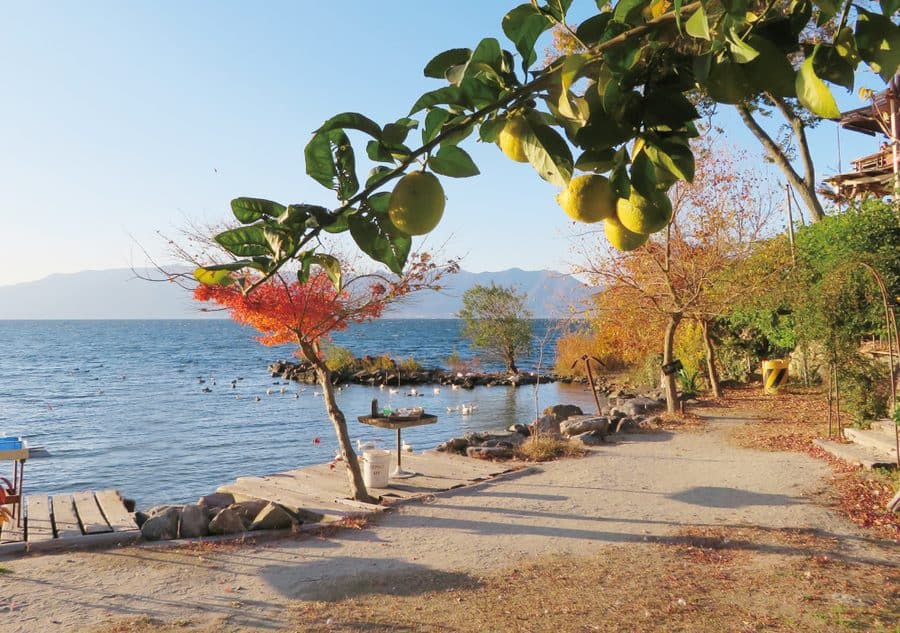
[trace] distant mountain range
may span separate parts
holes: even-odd
[[[202,306],[193,300],[189,293],[175,284],[147,281],[138,277],[159,277],[158,270],[115,269],[51,275],[41,280],[0,287],[0,319],[162,319],[225,318],[224,312],[207,313],[200,310]],[[464,291],[477,284],[513,286],[528,297],[528,307],[535,318],[551,318],[567,316],[570,306],[583,304],[590,298],[591,290],[572,276],[552,271],[529,271],[514,268],[503,271],[476,273],[464,271],[442,280],[442,291],[422,293],[395,306],[384,316],[390,318],[452,318],[459,312]]]

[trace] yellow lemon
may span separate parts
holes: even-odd
[[[423,235],[433,230],[441,219],[445,206],[445,198],[443,189],[437,177],[428,172],[412,172],[399,180],[390,197],[388,207],[389,218],[396,228],[408,235]]]
[[[662,192],[658,192],[650,198],[646,198],[633,189],[631,196],[627,199],[619,199],[617,203],[616,214],[620,223],[626,228],[634,233],[649,234],[656,232],[666,227],[671,219],[673,211],[671,203],[666,195]]]
[[[614,216],[616,211],[616,198],[608,179],[604,176],[593,174],[585,174],[572,179],[567,188],[557,195],[557,201],[566,213],[572,218],[580,222],[591,223],[606,219]]]
[[[641,246],[649,239],[649,235],[645,234],[634,233],[623,226],[615,216],[604,221],[604,231],[607,239],[612,246],[621,251],[631,251]]]
[[[507,121],[497,138],[498,144],[505,155],[516,162],[528,162],[521,139],[529,129],[529,125],[525,118],[520,116],[516,116],[507,120]]]

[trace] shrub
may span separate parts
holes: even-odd
[[[839,361],[837,370],[840,390],[841,408],[851,414],[857,424],[870,420],[886,416],[889,397],[889,387],[885,367],[858,354],[849,354]]]
[[[584,354],[600,359],[603,363],[603,367],[599,369],[595,363],[592,368],[596,376],[601,370],[612,371],[621,369],[625,366],[621,358],[605,352],[596,336],[587,331],[574,331],[561,336],[556,342],[556,353],[555,372],[562,376],[586,377],[585,366],[580,360]]]
[[[385,354],[373,357],[371,356],[366,356],[362,361],[362,369],[369,372],[381,370],[389,370],[394,368],[394,363],[389,354]]]
[[[398,361],[398,367],[403,371],[408,372],[412,372],[419,371],[423,368],[420,363],[412,357],[404,358]]]
[[[571,441],[548,436],[539,435],[530,437],[516,449],[516,457],[523,460],[540,462],[550,461],[564,457],[575,457],[584,455],[587,451]]]
[[[340,373],[352,370],[355,366],[356,361],[352,353],[346,348],[335,345],[329,345],[325,351],[325,363],[329,370]]]

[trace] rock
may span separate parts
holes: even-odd
[[[209,534],[228,534],[241,533],[246,531],[246,525],[238,512],[233,505],[219,511],[209,524]]]
[[[215,492],[211,494],[205,495],[199,498],[198,505],[205,506],[212,508],[223,508],[229,506],[235,502],[234,496],[230,493]]]
[[[512,425],[507,429],[509,432],[521,434],[525,436],[530,436],[530,431],[529,427],[523,424],[517,423]]]
[[[542,412],[542,416],[553,416],[559,423],[571,416],[576,415],[582,415],[583,411],[578,406],[567,404],[559,404],[547,408]]]
[[[250,525],[250,530],[270,530],[290,528],[295,520],[285,509],[278,505],[270,502],[258,513]]]
[[[233,504],[227,507],[234,510],[238,514],[245,524],[249,525],[255,518],[270,502],[263,499],[253,499]]]
[[[142,511],[138,511],[134,513],[134,519],[137,526],[141,527],[145,521],[149,518],[148,514]]]
[[[128,498],[122,498],[123,504],[127,512],[134,512],[136,508],[136,500]]]
[[[627,413],[618,407],[612,407],[609,413],[609,417],[614,421],[622,418],[627,417]]]
[[[594,446],[602,444],[605,442],[603,435],[593,431],[589,431],[587,432],[581,433],[570,438],[572,441],[579,442],[586,446]]]
[[[159,514],[166,513],[172,508],[176,508],[180,511],[183,506],[177,506],[170,504],[164,504],[158,505],[152,507],[145,512],[148,517],[153,517]]]
[[[887,505],[887,509],[892,512],[900,513],[900,491],[899,491]]]
[[[141,533],[143,538],[150,541],[165,540],[169,540],[177,538],[179,521],[181,513],[181,506],[168,506],[167,509],[159,510],[145,521],[141,526]]]
[[[628,417],[618,419],[615,423],[615,433],[624,433],[636,431],[639,427],[639,423],[634,418]]]
[[[513,457],[513,451],[511,448],[496,446],[471,446],[466,449],[466,454],[468,457],[482,459],[508,459]]]
[[[572,416],[560,423],[560,430],[563,435],[572,437],[578,435],[588,432],[597,432],[601,435],[605,435],[609,431],[610,422],[609,418],[585,415]]]
[[[539,435],[555,437],[560,436],[560,421],[553,415],[545,415],[529,424],[530,435]]]
[[[180,519],[179,534],[179,538],[195,538],[208,535],[209,515],[205,507],[198,504],[186,504],[182,510]]]

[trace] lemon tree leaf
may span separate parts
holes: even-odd
[[[429,158],[428,163],[429,167],[436,173],[447,176],[460,178],[474,176],[480,173],[476,165],[467,152],[460,148],[454,145],[447,145],[440,148],[436,155]]]
[[[336,291],[339,292],[342,290],[342,270],[340,261],[333,256],[321,253],[315,253],[310,258],[312,262],[322,268],[334,286]]]
[[[265,217],[277,218],[284,213],[285,209],[284,205],[268,200],[256,198],[244,197],[239,197],[231,201],[231,207],[233,214],[238,221],[244,224],[250,224]]]
[[[429,110],[426,116],[422,131],[422,138],[423,144],[427,144],[437,136],[445,122],[451,117],[451,113],[444,109],[435,107]]]
[[[341,127],[315,133],[313,137],[304,150],[307,174],[324,186],[335,191],[341,200],[346,200],[353,196],[358,190],[359,186],[355,171],[355,159],[353,149],[348,137]],[[381,132],[379,128],[379,137]]]
[[[886,81],[890,81],[900,66],[900,27],[884,16],[866,11],[858,7],[858,13],[855,37],[859,53],[863,60]]]
[[[315,133],[324,133],[332,130],[347,129],[353,129],[361,131],[368,134],[374,138],[380,140],[382,135],[381,127],[375,122],[364,115],[354,112],[345,112],[334,116],[327,120]]]
[[[400,274],[407,260],[411,247],[412,241],[411,237],[399,232],[390,221],[386,211],[390,193],[379,193],[371,197],[362,204],[359,213],[351,215],[348,220],[350,233],[354,241],[361,250],[374,259],[383,263],[393,272]]]
[[[613,13],[613,19],[618,22],[623,23],[629,23],[633,21],[636,14],[639,15],[640,10],[649,3],[648,0],[619,0]]]
[[[606,31],[612,18],[612,12],[603,12],[591,17],[579,24],[576,30],[576,37],[589,46],[599,43],[612,36]]]
[[[607,148],[602,150],[586,150],[580,155],[575,164],[576,168],[582,171],[592,171],[596,173],[605,173],[612,169],[615,165],[615,150],[611,148]]]
[[[900,8],[900,0],[880,0],[880,5],[885,16],[893,16]]]
[[[581,119],[581,114],[572,109],[569,90],[579,71],[583,66],[587,58],[582,54],[568,55],[564,60],[559,74],[560,82],[560,92],[558,104],[559,112],[565,117],[571,119]]]
[[[813,57],[809,57],[801,64],[796,81],[796,88],[798,99],[811,112],[821,117],[834,119],[840,117],[840,112],[833,96],[824,82],[816,76],[813,65]]]
[[[560,187],[565,187],[571,178],[573,167],[573,158],[568,145],[561,135],[549,126],[543,125],[536,126],[530,124],[523,130],[522,141],[523,150],[530,163],[542,178]]]
[[[546,5],[543,9],[552,15],[554,19],[561,22],[564,21],[567,12],[572,3],[572,0],[548,0]]]
[[[506,123],[506,119],[502,117],[494,117],[482,123],[479,129],[479,138],[484,142],[492,143],[496,140]]]
[[[537,59],[537,55],[534,49],[535,43],[542,33],[552,27],[553,23],[551,19],[545,15],[535,6],[530,3],[525,3],[514,8],[505,15],[502,21],[502,28],[504,33],[515,45],[522,58],[522,67],[525,72]]]
[[[225,269],[219,269],[215,270],[211,268],[199,267],[193,271],[193,277],[200,283],[204,285],[216,285],[227,286],[234,283],[234,279],[231,275],[229,270]]]
[[[255,226],[239,227],[225,231],[215,236],[214,240],[229,252],[239,257],[265,256],[269,254],[269,247],[262,226],[254,225]]]
[[[751,62],[759,56],[759,51],[754,48],[749,44],[741,39],[732,27],[728,40],[730,50],[734,59],[738,63],[743,64]]]
[[[462,90],[459,86],[446,86],[423,94],[415,103],[410,111],[410,115],[425,109],[441,104],[458,105],[462,103],[464,96]]]
[[[404,143],[410,131],[418,126],[418,121],[408,117],[403,117],[395,122],[384,125],[383,136],[384,143],[391,145],[401,144]]]
[[[685,23],[685,30],[687,34],[693,37],[706,40],[711,40],[707,15],[702,4]]]
[[[424,76],[439,79],[444,79],[448,70],[457,65],[465,64],[469,59],[472,53],[471,49],[465,48],[453,48],[438,54],[427,63],[424,69]]]

